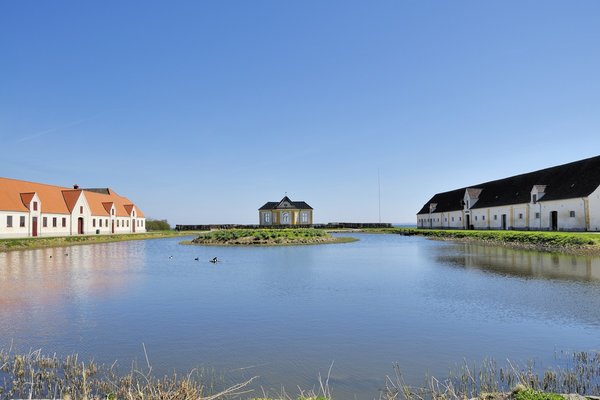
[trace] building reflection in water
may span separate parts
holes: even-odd
[[[96,299],[109,297],[130,289],[135,283],[135,272],[142,270],[145,264],[145,241],[132,243],[112,243],[18,251],[0,252],[0,314],[12,310],[24,315],[36,316],[48,306],[55,308],[82,301],[91,302]]]
[[[465,243],[439,247],[435,257],[439,262],[467,268],[471,268],[506,275],[547,279],[558,279],[580,281],[600,281],[600,257],[584,256],[552,253],[514,249]]]

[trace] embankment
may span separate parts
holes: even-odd
[[[466,241],[542,251],[596,255],[600,255],[600,234],[585,232],[550,232],[528,231],[498,231],[446,230],[403,228],[392,228],[388,229],[364,230],[364,232],[397,234],[405,236],[421,236],[439,240]]]

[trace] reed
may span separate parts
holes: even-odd
[[[15,354],[0,349],[0,399],[31,398],[36,398],[77,400],[81,399],[174,400],[185,399],[208,400],[231,399],[272,400],[334,400],[329,383],[332,366],[325,378],[319,377],[317,387],[310,390],[298,389],[298,395],[289,395],[283,387],[275,392],[262,390],[260,396],[250,386],[257,377],[235,384],[226,386],[223,379],[215,378],[214,372],[196,369],[181,376],[175,373],[158,378],[153,375],[151,365],[146,357],[146,366],[140,367],[134,364],[129,372],[120,374],[115,365],[99,365],[92,360],[83,361],[77,354],[61,358],[55,355],[45,355],[39,350],[23,354]],[[429,376],[421,386],[412,386],[405,382],[399,364],[393,365],[393,374],[385,378],[385,383],[379,392],[379,400],[463,400],[467,399],[496,400],[561,400],[552,393],[575,393],[586,396],[600,396],[600,352],[580,352],[575,354],[563,353],[557,354],[555,368],[540,369],[532,361],[521,366],[509,361],[501,367],[495,360],[487,360],[478,365],[470,365],[466,362],[451,369],[444,380]]]

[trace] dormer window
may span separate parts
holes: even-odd
[[[38,203],[39,202],[35,201],[33,203],[33,211],[37,211],[38,209]]]
[[[531,203],[536,205],[538,201],[543,197],[545,193],[546,185],[534,185],[531,191]]]

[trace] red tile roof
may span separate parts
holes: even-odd
[[[136,217],[144,217],[143,213],[128,199],[119,195],[109,188],[104,194],[83,189],[75,189],[0,177],[0,211],[13,211],[28,212],[28,206],[35,193],[39,196],[42,213],[65,214],[70,214],[73,210],[82,193],[85,197],[94,216],[109,216],[110,207],[114,204],[116,210],[114,215],[122,217],[130,216],[134,206],[137,213]],[[111,204],[107,210],[105,203]]]

